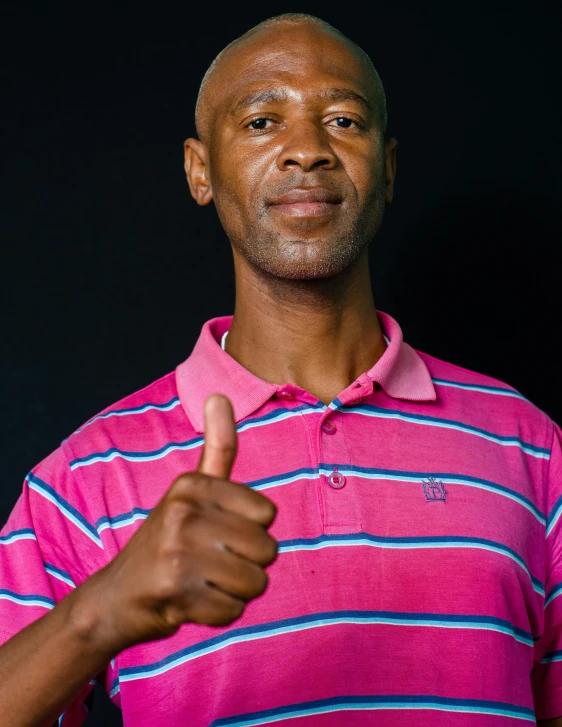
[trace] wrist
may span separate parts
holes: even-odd
[[[97,652],[108,660],[124,649],[125,645],[119,643],[117,630],[112,623],[113,619],[112,609],[108,595],[103,586],[102,570],[86,580],[62,602],[67,604],[68,612],[67,616],[69,625],[75,636],[89,652]]]

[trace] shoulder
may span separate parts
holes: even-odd
[[[420,351],[416,351],[426,365],[436,390],[439,401],[452,410],[457,409],[479,420],[501,428],[524,430],[529,438],[542,446],[548,446],[547,442],[551,440],[555,424],[549,416],[512,385],[502,380],[440,359]]]
[[[157,380],[117,401],[91,417],[67,437],[61,444],[69,450],[71,468],[75,467],[76,461],[95,453],[103,452],[112,447],[118,450],[130,448],[138,449],[142,441],[149,446],[158,440],[158,430],[188,423],[180,401],[174,372],[170,372]]]

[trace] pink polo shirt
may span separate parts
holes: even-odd
[[[225,393],[233,402],[240,446],[231,478],[263,493],[277,505],[278,513],[270,532],[279,543],[278,558],[268,569],[269,586],[262,596],[249,603],[240,619],[226,628],[186,624],[171,638],[138,645],[117,655],[98,678],[123,714],[125,727],[243,727],[272,724],[302,727],[429,725],[501,727],[562,715],[562,518],[562,460],[559,430],[549,417],[507,384],[417,352],[404,342],[399,324],[388,315],[378,312],[389,345],[379,361],[326,406],[295,384],[275,385],[256,378],[221,349],[220,342],[232,319],[229,315],[206,322],[191,356],[174,371],[93,417],[32,470],[0,536],[0,643],[45,613],[83,581],[117,555],[180,473],[196,468],[203,439],[202,403],[213,392]],[[84,687],[58,721],[62,727],[83,724],[93,681]]]

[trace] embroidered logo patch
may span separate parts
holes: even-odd
[[[430,476],[427,480],[422,481],[423,488],[426,500],[429,501],[446,501],[446,491],[443,482]]]

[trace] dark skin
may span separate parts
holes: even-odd
[[[384,140],[372,83],[355,53],[338,38],[309,24],[262,31],[229,53],[208,92],[214,103],[204,141],[189,138],[185,143],[185,165],[191,192],[199,205],[214,201],[233,248],[236,282],[236,301],[233,323],[227,339],[227,352],[259,378],[275,383],[294,382],[327,404],[377,361],[386,347],[376,314],[369,276],[367,246],[380,225],[384,205],[392,202],[397,140]],[[322,187],[340,199],[327,214],[291,214],[268,203],[294,188]],[[284,92],[283,100],[262,100],[236,110],[237,104],[250,92],[272,89]],[[331,88],[353,92],[366,98],[371,108],[356,99],[335,100]],[[319,93],[330,91],[331,97],[319,97]]]
[[[378,97],[370,74],[356,48],[336,35],[310,23],[263,29],[231,47],[210,79],[202,108],[199,139],[190,138],[185,141],[185,170],[192,195],[200,206],[214,202],[233,249],[236,286],[235,314],[226,345],[227,353],[259,378],[277,384],[293,382],[327,404],[377,362],[386,346],[376,313],[368,266],[368,245],[381,224],[384,208],[393,201],[397,140],[384,137]],[[322,189],[330,201],[294,200],[282,205],[282,196],[295,189],[305,194],[312,189]],[[562,717],[537,723],[548,727],[562,727]]]

